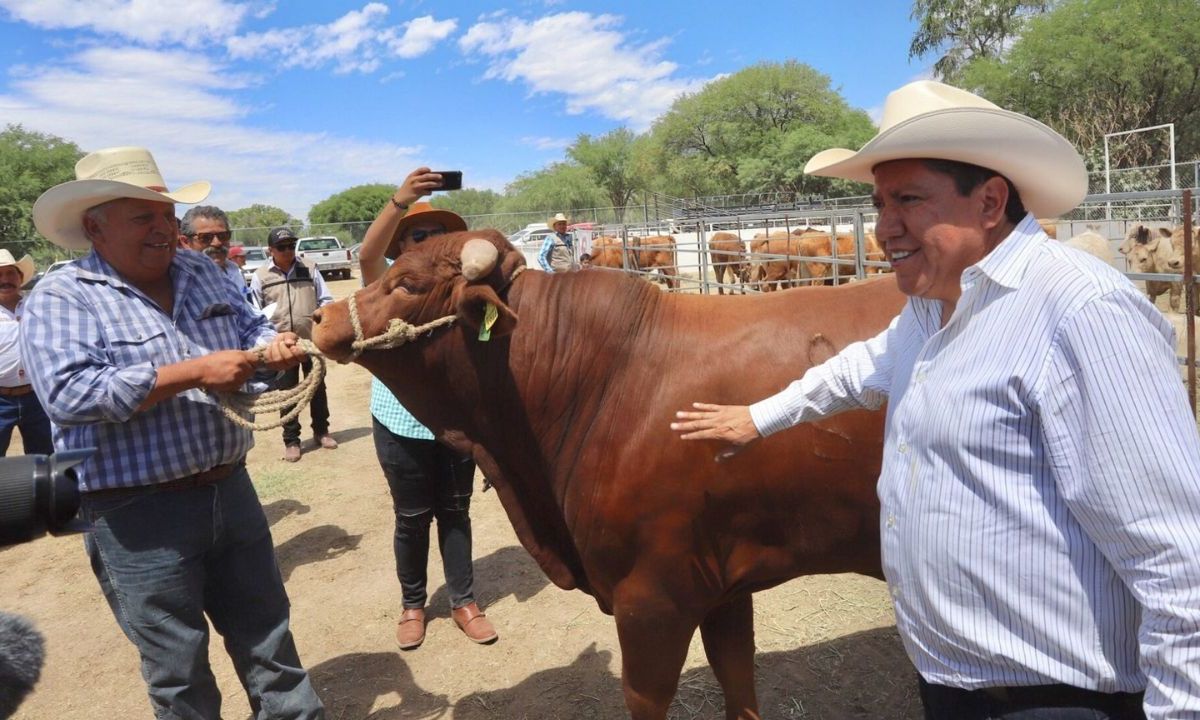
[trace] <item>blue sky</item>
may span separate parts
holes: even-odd
[[[215,185],[209,202],[230,210],[264,202],[303,218],[312,204],[350,186],[372,182],[398,183],[417,165],[463,170],[465,186],[498,190],[517,176],[563,158],[565,147],[581,133],[598,135],[623,126],[644,132],[677,96],[759,61],[799,60],[829,75],[850,104],[876,114],[888,91],[927,74],[933,57],[910,62],[906,53],[914,28],[908,1],[890,0],[716,2],[698,1],[578,2],[571,0],[497,0],[493,2],[220,0],[0,0],[0,121],[63,137],[88,150],[119,144],[150,147],[171,187],[204,178]]]

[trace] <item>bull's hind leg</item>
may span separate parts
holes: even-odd
[[[711,667],[724,692],[727,720],[760,720],[754,682],[754,656],[755,652],[752,595],[744,595],[715,608],[705,617],[700,626],[705,651]]]
[[[624,603],[615,602],[614,611],[622,655],[622,678],[625,700],[632,720],[664,720],[677,688],[680,674],[696,624],[680,618],[678,610],[664,598],[643,598]]]

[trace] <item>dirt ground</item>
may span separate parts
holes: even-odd
[[[452,623],[436,551],[430,564],[430,622],[424,646],[412,652],[397,651],[393,635],[401,601],[391,551],[392,516],[387,486],[373,454],[368,407],[369,375],[358,366],[333,366],[328,377],[332,422],[339,450],[316,450],[308,437],[300,464],[283,463],[280,430],[260,432],[247,463],[271,523],[279,561],[292,603],[292,626],[302,657],[333,720],[626,718],[620,685],[620,654],[613,622],[583,593],[554,588],[518,543],[494,492],[475,492],[472,509],[477,596],[501,635],[491,647],[471,644]],[[884,584],[855,575],[805,577],[756,595],[757,682],[761,707],[766,718],[876,718],[892,720],[921,717],[913,672],[900,645]],[[65,536],[0,550],[0,610],[29,617],[46,636],[46,661],[39,684],[15,716],[24,720],[68,720],[151,717],[133,646],[121,634],[86,563],[81,536]],[[698,633],[691,648],[670,717],[676,720],[724,718],[720,690],[706,664]],[[209,653],[224,700],[225,718],[249,718],[248,703],[216,636]],[[335,296],[351,291],[358,280],[330,283]]]

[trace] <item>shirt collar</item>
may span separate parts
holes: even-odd
[[[965,271],[963,279],[964,283],[969,280],[969,275],[982,274],[998,285],[1012,289],[1018,288],[1035,251],[1046,241],[1047,237],[1032,214],[1027,214],[1008,236],[975,265]]]

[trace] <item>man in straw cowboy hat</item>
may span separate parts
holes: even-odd
[[[475,462],[435,440],[434,435],[408,412],[378,378],[372,378],[370,403],[375,449],[391,493],[395,518],[394,551],[396,574],[401,586],[402,608],[396,631],[396,642],[403,651],[417,648],[425,641],[425,604],[428,599],[427,574],[431,524],[436,519],[443,568],[453,621],[473,643],[486,644],[499,639],[494,626],[478,606],[474,593],[471,522],[469,513]],[[418,200],[441,187],[442,177],[425,166],[411,172],[367,230],[359,255],[364,286],[385,275],[390,260],[431,236],[468,229],[465,220],[457,214]]]
[[[546,236],[538,255],[539,265],[547,272],[563,272],[580,268],[575,251],[573,235],[567,231],[568,220],[563,213],[558,213],[547,222],[554,232]]]
[[[779,393],[747,407],[698,403],[671,425],[687,440],[725,440],[719,460],[761,437],[847,409],[887,407],[879,493],[883,565],[904,645],[918,672],[928,718],[1200,718],[1200,440],[1179,381],[1172,328],[1122,274],[1091,257],[1047,239],[1035,219],[1068,213],[1086,194],[1087,174],[1077,151],[1050,127],[956,88],[929,81],[909,84],[888,96],[879,133],[859,151],[827,150],[810,159],[805,172],[873,183],[878,235],[908,303],[886,332],[847,348]]]
[[[179,251],[173,203],[199,203],[209,194],[209,182],[197,182],[169,192],[151,154],[143,148],[121,147],[92,152],[76,164],[76,180],[50,188],[35,203],[33,213],[37,230],[60,247],[90,252],[76,262],[72,272],[56,272],[44,278],[27,303],[21,344],[35,390],[45,401],[59,450],[93,447],[97,451],[76,468],[82,495],[81,515],[94,526],[84,539],[92,567],[119,625],[138,650],[156,718],[219,718],[221,697],[208,662],[208,621],[221,634],[257,718],[321,718],[324,710],[299,659],[289,627],[289,604],[276,562],[268,524],[244,464],[253,435],[224,417],[214,392],[237,392],[260,368],[280,371],[296,365],[304,356],[294,335],[280,334],[236,294],[217,266],[203,255]]]
[[[14,427],[20,429],[24,453],[29,454],[49,454],[53,452],[50,423],[33,391],[22,360],[19,342],[19,332],[24,300],[21,289],[35,274],[35,265],[28,253],[17,261],[8,249],[0,249],[0,456],[7,455]]]

